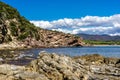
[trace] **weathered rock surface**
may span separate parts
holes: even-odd
[[[53,31],[41,29],[39,32],[41,37],[40,40],[41,45],[45,46],[44,45],[47,47],[69,47],[78,46],[82,46],[86,44],[82,41],[82,38],[74,36],[74,35],[62,33],[62,32]]]
[[[27,71],[25,67],[23,66],[17,66],[13,65],[3,64],[4,65],[0,65],[0,80],[48,80],[46,76],[45,78],[45,75],[41,74],[36,73],[38,72]]]
[[[19,66],[4,64],[0,65],[0,80],[120,80],[120,67],[115,66],[120,64],[119,59],[106,58],[96,54],[94,55],[90,55],[79,57],[74,57],[74,58],[62,55],[58,55],[54,53],[50,54],[45,52],[41,52],[38,57],[38,58],[32,61],[29,65],[25,66]],[[93,59],[94,57],[95,59],[95,60]],[[101,61],[99,60],[102,59]],[[106,61],[107,59],[107,63]]]
[[[27,38],[21,41],[15,40],[14,39],[10,42],[0,44],[0,50],[9,49],[9,50],[16,49],[20,49],[31,48],[35,47],[36,48],[42,48],[57,47],[76,47],[81,46],[79,47],[84,46],[85,46],[85,44],[82,40],[82,38],[74,36],[74,35],[62,33],[62,32],[49,31],[49,30],[40,29],[39,32],[40,38],[41,39],[37,40],[33,38]]]

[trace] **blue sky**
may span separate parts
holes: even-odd
[[[75,34],[79,33],[96,34],[103,34],[116,35],[120,35],[120,0],[0,0],[2,1],[18,9],[18,10],[22,16],[24,16],[33,23],[37,26],[39,26],[43,28],[48,29],[60,31],[68,33],[72,33]]]
[[[31,20],[55,20],[65,18],[78,18],[83,17],[87,15],[94,16],[109,16],[115,14],[119,14],[120,12],[120,0],[11,0],[13,1],[9,0],[1,0],[4,2],[11,5],[12,6],[18,9],[19,12],[28,19]]]

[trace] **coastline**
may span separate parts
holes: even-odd
[[[54,45],[45,45],[41,44],[43,45],[39,44],[35,45],[37,44],[30,44],[32,43],[26,44],[25,42],[19,41],[11,41],[13,42],[9,42],[0,44],[0,50],[17,50],[26,49],[39,48],[60,48],[73,47],[83,47],[83,45],[76,46],[74,45],[64,45],[66,46],[62,45],[56,45],[58,46]],[[39,43],[39,42],[38,41],[38,43]]]
[[[120,45],[91,45],[94,46],[120,46]]]
[[[78,48],[83,47],[102,47],[102,46],[104,47],[107,46],[105,47],[109,46],[113,46],[120,47],[120,45],[86,45],[88,44],[81,46],[59,46],[61,45],[57,46],[52,45],[54,46],[46,46],[40,45],[42,46],[31,45],[27,45],[23,42],[15,41],[13,42],[11,42],[0,44],[0,51],[3,50],[19,50],[26,49],[39,48],[69,48],[74,47],[72,48],[76,47],[80,47]]]
[[[90,44],[87,44],[83,46],[89,46],[87,47],[94,46],[120,46],[120,45],[109,45],[103,44],[101,45],[97,44],[99,45],[92,44],[94,45]]]

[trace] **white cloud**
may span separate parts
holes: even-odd
[[[29,21],[39,27],[46,29],[52,28],[55,27],[51,24],[49,23],[51,22],[45,21]]]
[[[72,33],[72,31],[65,29],[57,28],[59,29],[52,29],[53,31],[57,31],[67,33]]]
[[[90,34],[109,34],[109,30],[110,31],[114,28],[112,27],[91,27],[87,28],[84,28],[74,29],[72,33],[75,34],[83,33]]]
[[[120,33],[116,33],[112,34],[109,35],[113,36],[117,36],[120,35]]]
[[[79,19],[73,19],[67,18],[51,21],[31,21],[31,23],[35,24],[35,25],[45,29],[48,29],[60,31],[68,33],[76,34],[80,33],[95,34],[103,34],[116,35],[120,35],[120,14],[118,14],[114,15],[105,17],[93,16],[86,16]]]

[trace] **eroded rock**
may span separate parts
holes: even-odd
[[[0,79],[3,80],[120,80],[120,68],[115,66],[120,63],[119,62],[119,60],[113,59],[111,64],[111,62],[111,58],[109,62],[110,62],[110,63],[106,63],[104,60],[104,59],[108,59],[104,57],[99,55],[89,55],[85,57],[86,56],[74,58],[68,56],[60,55],[53,53],[52,54],[44,52],[41,52],[38,57],[38,58],[32,61],[29,65],[25,66],[20,66],[4,64],[0,65]],[[89,60],[93,57],[94,59]],[[99,60],[102,59],[102,61]],[[88,58],[89,56],[90,58]]]

